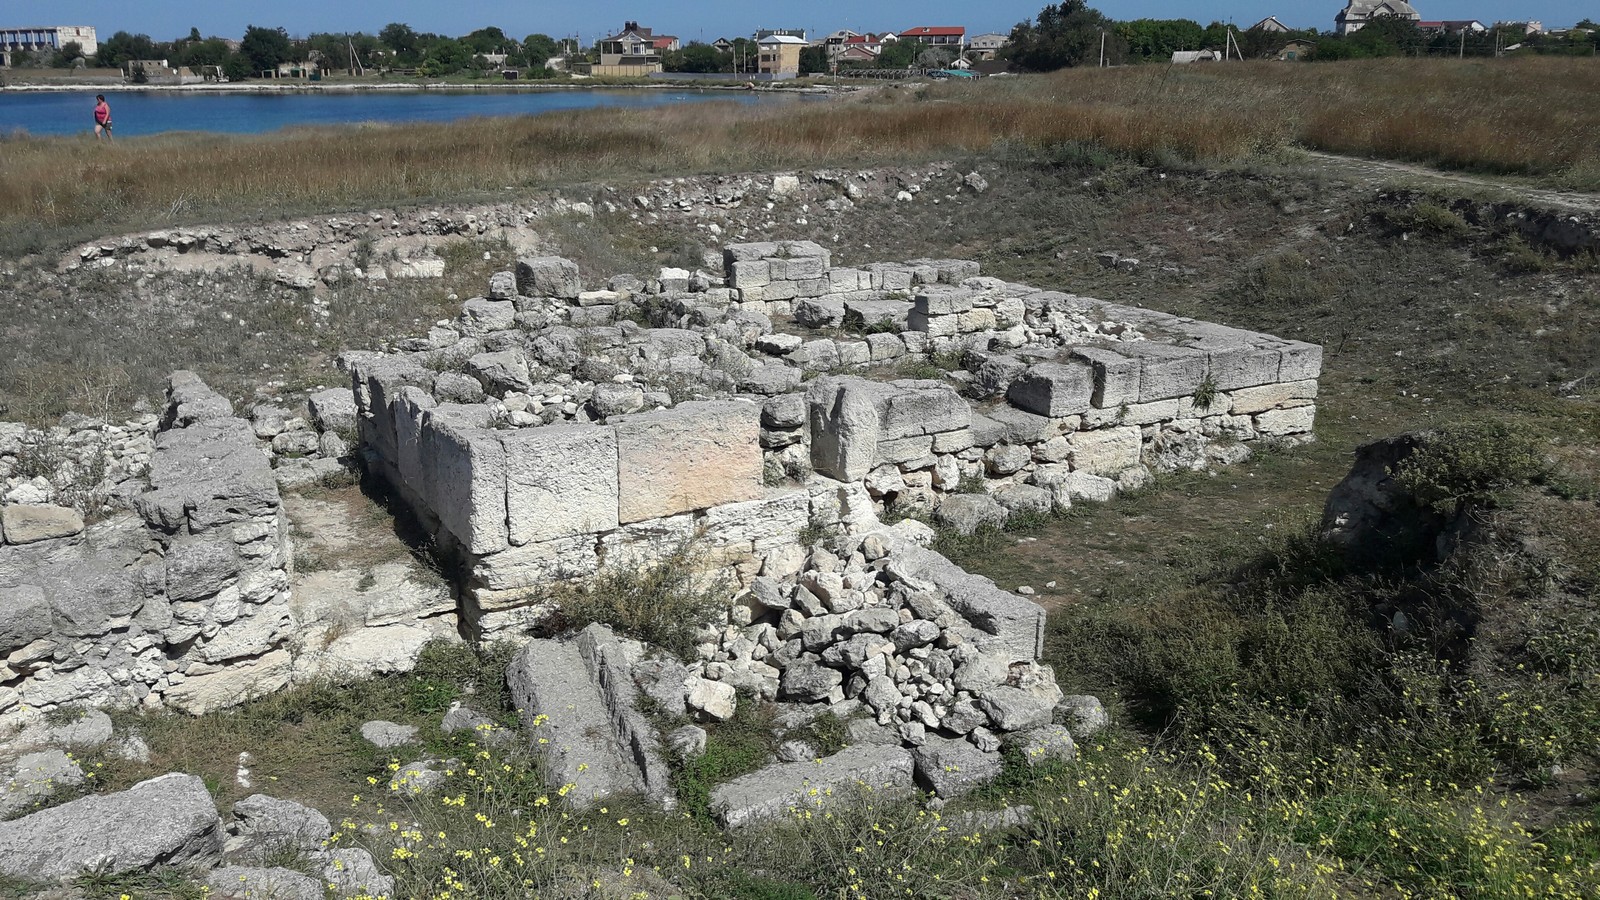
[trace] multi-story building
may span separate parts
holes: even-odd
[[[1420,21],[1420,14],[1406,0],[1348,0],[1348,5],[1336,15],[1336,32],[1341,35],[1348,35],[1358,31],[1374,19],[1388,17],[1415,22]]]
[[[788,34],[773,33],[758,39],[758,71],[763,74],[781,77],[791,77],[799,73],[801,53],[808,45],[804,38]]]
[[[954,26],[924,26],[905,30],[899,33],[898,37],[903,40],[914,40],[930,46],[949,48],[959,52],[966,47],[966,31],[964,27]]]
[[[42,26],[40,27],[0,28],[0,53],[4,54],[7,65],[11,53],[20,51],[35,52],[44,51],[53,53],[72,43],[78,44],[85,56],[95,56],[99,49],[94,26]]]
[[[995,58],[998,52],[1009,43],[1009,35],[997,33],[987,33],[974,36],[968,45],[968,50],[972,58],[983,60],[991,60]]]
[[[604,39],[598,43],[599,63],[577,66],[578,74],[642,77],[662,71],[661,53],[656,46],[657,37],[650,28],[640,27],[637,22],[627,21],[620,33]]]

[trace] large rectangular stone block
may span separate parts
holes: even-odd
[[[914,299],[913,310],[927,316],[934,316],[958,314],[973,309],[974,292],[968,289],[941,285],[927,287],[917,293]]]
[[[558,298],[575,300],[583,290],[577,265],[571,261],[558,257],[549,256],[519,259],[516,266],[517,291],[525,296]]]
[[[781,246],[776,242],[751,242],[749,243],[728,244],[724,248],[724,260],[725,266],[730,266],[736,262],[762,260],[771,257],[779,256]]]
[[[1138,341],[1123,345],[1121,349],[1129,355],[1139,358],[1141,363],[1140,388],[1140,403],[1192,395],[1204,382],[1209,371],[1206,352],[1147,341]]]
[[[1079,432],[1069,435],[1067,439],[1071,449],[1070,454],[1073,471],[1087,472],[1091,474],[1113,477],[1125,470],[1140,464],[1142,446],[1141,429],[1132,425]]]
[[[1255,428],[1261,436],[1284,436],[1311,432],[1314,428],[1315,406],[1311,404],[1297,407],[1269,410],[1254,416]]]
[[[1318,395],[1318,381],[1297,381],[1288,383],[1270,384],[1233,391],[1230,396],[1230,403],[1227,411],[1235,415],[1246,415],[1264,412],[1295,400],[1314,400]]]
[[[472,573],[474,585],[494,591],[512,591],[593,575],[599,568],[598,540],[592,534],[557,538],[507,549],[482,557],[476,561]]]
[[[1094,370],[1088,361],[1075,358],[1063,363],[1042,363],[1032,367],[1023,375],[1012,382],[1006,392],[1007,400],[1024,411],[1051,418],[1083,414],[1089,410],[1095,385]]]
[[[1077,347],[1072,350],[1072,355],[1089,363],[1093,369],[1094,381],[1091,403],[1093,407],[1104,409],[1115,409],[1125,404],[1138,403],[1141,365],[1139,361],[1108,349],[1096,347]]]
[[[399,473],[402,483],[418,496],[425,496],[424,491],[426,480],[421,452],[424,419],[428,411],[437,406],[436,399],[418,387],[403,387],[390,406],[395,435],[396,455],[391,461]]]
[[[900,380],[885,385],[880,408],[880,440],[890,440],[917,435],[926,435],[966,428],[971,424],[971,405],[948,385],[942,382],[923,380]]]
[[[810,384],[806,394],[808,426],[813,469],[839,481],[852,482],[862,479],[874,467],[881,430],[877,403],[879,386],[858,378],[819,377]]]
[[[1262,349],[1250,346],[1238,346],[1209,352],[1209,375],[1217,390],[1228,390],[1269,384],[1279,380],[1280,359],[1281,353],[1276,350]]]
[[[772,282],[769,264],[766,260],[736,260],[728,264],[729,278],[728,284],[733,288],[746,289],[766,286]]]
[[[619,522],[629,523],[760,497],[762,490],[762,454],[759,443],[759,406],[744,401],[699,401],[683,403],[670,409],[613,419],[617,440],[618,466]]]
[[[1293,341],[1281,349],[1281,362],[1278,380],[1285,382],[1317,379],[1320,375],[1324,350],[1321,346],[1297,341]]]
[[[471,553],[481,555],[500,551],[508,546],[506,506],[505,453],[499,433],[489,429],[460,425],[435,410],[425,417],[420,449],[426,487],[422,493],[442,525]]]
[[[511,544],[516,545],[614,529],[619,523],[617,440],[615,430],[609,426],[581,425],[528,428],[505,434],[508,537]]]

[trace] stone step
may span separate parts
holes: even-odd
[[[773,764],[720,785],[711,791],[710,806],[713,817],[727,829],[790,815],[792,810],[852,799],[863,789],[875,792],[906,793],[913,790],[913,760],[910,753],[898,747],[860,746],[848,748],[821,760]]]

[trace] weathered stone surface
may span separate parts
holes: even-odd
[[[1047,668],[1030,662],[1021,673],[1014,664],[1006,684],[984,690],[980,698],[980,705],[988,716],[993,727],[1000,731],[1017,731],[1034,726],[1050,724],[1054,708],[1061,700],[1062,693]]]
[[[1012,382],[1006,392],[1007,401],[1024,411],[1051,418],[1078,415],[1088,411],[1095,386],[1094,369],[1085,361],[1073,359],[1065,363],[1043,363],[1032,367],[1023,375]]]
[[[185,370],[174,371],[169,377],[167,390],[168,406],[163,423],[165,427],[186,427],[194,423],[233,417],[232,403],[211,389],[193,372]]]
[[[823,377],[814,380],[806,393],[812,465],[819,473],[847,482],[862,479],[876,464],[878,442],[880,437],[879,416],[873,393],[850,380]]]
[[[1057,706],[1054,717],[1058,722],[1067,726],[1073,735],[1079,738],[1084,738],[1101,730],[1109,724],[1109,717],[1100,700],[1096,697],[1088,695],[1067,695]]]
[[[300,872],[280,867],[259,867],[226,866],[205,873],[204,884],[211,889],[208,896],[220,900],[323,900],[325,893],[320,881]]]
[[[1139,401],[1147,402],[1193,395],[1208,376],[1207,354],[1203,351],[1147,341],[1137,341],[1118,347],[1129,356],[1140,358],[1141,366]]]
[[[713,719],[725,721],[732,718],[736,712],[737,696],[735,688],[729,684],[691,676],[687,681],[686,705],[693,711]]]
[[[1114,410],[1124,405],[1138,403],[1141,365],[1139,361],[1105,348],[1095,347],[1073,347],[1072,355],[1089,363],[1093,372],[1094,386],[1090,401],[1093,407]]]
[[[1269,410],[1254,416],[1254,424],[1257,432],[1264,436],[1286,436],[1312,432],[1315,422],[1315,408],[1312,404],[1286,409]]]
[[[612,427],[578,425],[522,429],[503,436],[506,471],[506,504],[510,543],[516,545],[614,529],[619,522],[617,435]]]
[[[371,721],[363,724],[360,730],[363,738],[380,749],[391,749],[418,743],[419,730],[417,726],[403,725],[385,721]]]
[[[185,526],[195,532],[275,513],[280,501],[277,484],[266,456],[258,448],[251,426],[241,419],[213,419],[158,434],[150,472],[151,491],[136,497],[134,506],[149,525],[173,532]]]
[[[517,291],[522,295],[538,297],[551,297],[563,299],[577,299],[583,289],[577,264],[555,256],[518,259],[515,272]]]
[[[723,826],[731,828],[787,816],[792,807],[811,808],[831,802],[851,802],[860,783],[870,786],[875,793],[892,795],[910,790],[913,782],[913,763],[910,754],[903,750],[880,746],[850,747],[832,756],[811,762],[777,763],[717,786],[711,793],[711,813]]]
[[[1070,446],[1070,457],[1073,470],[1103,476],[1113,477],[1124,470],[1139,465],[1142,446],[1141,430],[1134,426],[1124,426],[1099,429],[1072,433],[1067,439]]]
[[[208,674],[187,676],[182,682],[169,686],[164,695],[166,703],[173,708],[198,715],[217,710],[279,690],[287,684],[292,671],[293,657],[287,649],[277,649],[253,659],[231,662],[226,666]]]
[[[19,545],[72,536],[81,533],[84,527],[82,517],[73,509],[62,507],[43,505],[12,504],[0,507],[0,531],[5,543]]]
[[[984,524],[1001,525],[1007,517],[1007,511],[998,501],[986,494],[956,494],[945,497],[936,511],[936,519],[963,534],[971,534]]]
[[[90,796],[0,824],[0,873],[19,878],[48,880],[73,877],[87,871],[112,874],[150,870],[158,865],[213,865],[221,854],[221,822],[209,793],[200,777],[173,773],[142,782],[121,793]]]
[[[1076,750],[1072,735],[1066,727],[1054,723],[1033,728],[1019,734],[1017,744],[1023,758],[1030,767],[1056,761],[1069,761],[1075,758]]]
[[[506,456],[500,433],[488,429],[455,424],[448,416],[435,411],[427,416],[421,436],[419,457],[427,487],[424,494],[441,523],[470,553],[483,554],[502,549],[508,545],[506,501]]]
[[[259,863],[285,852],[308,853],[320,850],[332,833],[330,822],[321,812],[298,803],[262,794],[254,794],[237,801],[232,809],[234,820],[227,829],[233,837],[228,840],[229,859]]]
[[[892,529],[877,529],[870,532],[882,539],[890,552],[885,570],[892,578],[937,584],[945,591],[950,606],[980,630],[996,637],[999,645],[1013,654],[1015,659],[1035,659],[1043,653],[1044,609],[1037,604],[999,588],[989,579],[966,572],[943,556],[909,541]]]
[[[911,751],[915,766],[915,777],[918,785],[941,798],[950,799],[964,795],[988,783],[1000,774],[1003,760],[999,754],[983,752],[966,740],[931,737]]]
[[[335,388],[312,393],[307,400],[312,417],[319,430],[354,434],[357,422],[357,410],[355,400],[350,391],[345,389]]]
[[[1227,411],[1234,415],[1249,415],[1265,412],[1296,400],[1315,400],[1318,395],[1318,383],[1314,381],[1295,381],[1240,389],[1230,392]]]
[[[762,457],[759,441],[759,407],[742,401],[699,401],[680,404],[672,409],[623,417],[615,421],[618,453],[619,520],[626,524],[719,505],[756,499],[762,495]]]
[[[50,634],[52,625],[51,607],[42,588],[33,584],[0,584],[0,651],[7,652],[26,645]]]
[[[85,775],[81,768],[60,749],[50,749],[23,755],[17,759],[9,777],[0,782],[0,819],[10,818],[47,800],[59,791],[71,789],[84,783]]]

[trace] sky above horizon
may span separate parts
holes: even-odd
[[[93,25],[102,39],[118,31],[147,34],[158,41],[186,36],[192,26],[208,36],[240,37],[247,25],[285,28],[293,37],[315,32],[363,31],[374,34],[389,22],[403,22],[417,30],[457,36],[492,24],[517,39],[538,31],[555,37],[577,35],[586,42],[618,30],[626,18],[687,41],[747,35],[759,28],[804,28],[814,36],[845,27],[855,31],[898,31],[921,25],[963,25],[972,34],[1009,31],[1017,22],[1033,18],[1045,4],[1040,0],[995,0],[982,4],[944,0],[863,4],[841,0],[817,0],[790,8],[719,0],[645,3],[596,0],[583,4],[514,3],[503,0],[460,0],[447,4],[422,0],[345,0],[280,0],[268,6],[231,0],[171,0],[157,4],[130,3],[126,0],[0,0],[0,27]],[[1172,18],[1231,22],[1243,28],[1271,14],[1291,27],[1329,30],[1343,0],[1211,0],[1091,0],[1091,4],[1113,19]],[[1537,19],[1549,27],[1568,26],[1581,19],[1600,15],[1593,0],[1527,0],[1515,3],[1417,0],[1414,4],[1424,19]]]

